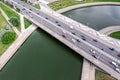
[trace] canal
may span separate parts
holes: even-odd
[[[36,30],[36,31],[32,33],[32,34],[24,43],[7,64],[0,73],[0,80],[80,80],[82,67],[82,57],[75,52],[70,49],[66,46],[52,37],[50,35],[39,29]]]
[[[66,46],[52,37],[51,36],[40,29],[35,30],[32,34],[24,43],[15,54],[12,58],[3,69],[0,73],[0,80],[80,80],[81,76],[82,66],[82,60],[83,58],[75,52],[70,49]],[[99,30],[106,27],[116,25],[120,25],[120,7],[118,6],[96,6],[92,7],[89,7],[85,8],[77,9],[64,13],[64,15],[74,19],[75,20],[89,26],[94,29]]]

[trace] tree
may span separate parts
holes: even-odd
[[[4,33],[4,35],[2,37],[2,42],[3,44],[7,44],[11,43],[15,40],[16,36],[16,33],[12,32],[8,32]]]
[[[13,26],[18,27],[20,25],[19,20],[15,17],[12,17],[12,19],[11,17],[9,21],[12,23]]]

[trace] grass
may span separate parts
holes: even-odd
[[[32,6],[36,8],[39,9],[40,9],[40,5],[39,4],[36,4]]]
[[[0,7],[2,8],[9,18],[14,17],[15,17],[20,20],[20,16],[15,12],[11,10],[11,9],[4,5],[0,3]]]
[[[24,18],[24,21],[25,25],[24,23],[25,29],[27,28],[32,24],[28,19]]]
[[[0,56],[5,52],[10,45],[11,44],[5,44],[7,45],[3,44],[0,40]]]
[[[20,23],[20,16],[15,12],[8,7],[1,3],[0,2],[0,6],[9,18],[14,17],[16,17],[19,21]],[[16,27],[19,31],[20,29],[20,25]]]
[[[81,1],[71,0],[58,0],[54,2],[53,2],[47,5],[49,6],[54,10],[58,10],[63,8],[67,8],[66,7],[78,4],[88,3],[93,2],[110,2],[108,1],[115,2],[120,2],[120,0],[84,0],[80,2]]]
[[[116,80],[116,79],[110,76],[109,75],[102,72],[98,70],[96,70],[95,73],[95,80]]]
[[[5,26],[7,22],[5,18],[3,17],[1,13],[0,14],[0,29],[3,28],[5,27],[3,26]]]
[[[0,29],[4,28],[5,25],[8,24],[6,20],[0,12]],[[0,55],[2,55],[10,45],[11,44],[4,45],[6,44],[2,44],[1,40],[0,43]],[[12,29],[11,28],[11,30],[12,30]]]
[[[116,32],[114,32],[109,35],[110,36],[114,38],[120,39],[120,31]]]

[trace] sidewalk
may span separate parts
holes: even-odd
[[[99,32],[104,34],[107,35],[108,35],[114,32],[119,31],[120,31],[120,26],[109,26],[111,27],[107,27],[100,30]]]
[[[21,28],[21,32],[24,32],[25,28],[24,23],[24,15],[20,14],[20,20]]]
[[[9,19],[5,12],[0,8],[0,10],[2,14],[5,18],[10,25],[11,23],[9,21]],[[15,31],[17,35],[20,35],[20,33],[17,29],[16,27],[12,27],[14,31]]]

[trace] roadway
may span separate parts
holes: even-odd
[[[85,41],[89,43],[102,50],[107,53],[108,53],[118,59],[120,59],[120,57],[117,55],[120,55],[120,52],[117,50],[113,48],[108,46],[109,45],[104,45],[106,44],[102,43],[102,41],[98,41],[97,39],[93,38],[92,38],[79,30],[74,29],[70,29],[70,26],[64,23],[64,21],[60,21],[60,20],[55,18],[52,16],[48,14],[45,14],[45,13],[38,10],[29,5],[25,5],[23,2],[19,2],[19,0],[14,0],[16,1],[22,5],[23,5],[24,8],[24,5],[27,9],[32,10],[28,11],[28,15],[32,16],[32,14],[31,11],[43,17],[48,19],[50,21],[61,27],[70,32],[72,33],[70,34],[73,34],[83,39],[84,37],[85,39]],[[115,50],[112,50],[113,49]]]
[[[22,13],[30,17],[34,20],[40,23],[41,23],[48,28],[56,33],[60,36],[61,36],[70,42],[90,55],[93,55],[91,56],[95,57],[93,53],[92,54],[91,49],[95,51],[97,56],[98,56],[100,57],[96,60],[98,60],[102,62],[114,70],[115,70],[115,66],[110,63],[115,60],[116,63],[120,64],[120,62],[115,58],[119,59],[120,58],[116,55],[120,54],[120,52],[115,49],[114,49],[110,47],[109,47],[96,39],[94,39],[80,31],[80,30],[75,29],[75,27],[70,26],[64,23],[64,21],[60,21],[60,20],[50,15],[46,14],[45,13],[38,10],[37,10],[31,6],[20,1],[18,0],[12,0],[15,1],[14,4],[14,5],[20,9]]]

